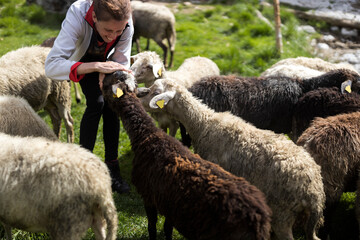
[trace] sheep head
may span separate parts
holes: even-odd
[[[355,71],[354,71],[347,69],[340,69],[339,71],[335,70],[334,70],[328,73],[335,72],[339,72],[339,78],[343,78],[346,79],[342,82],[341,87],[341,92],[344,93],[351,93],[351,91],[354,91],[358,93],[360,92],[360,75]]]
[[[149,88],[139,88],[138,91],[137,95],[140,99],[142,104],[146,110],[146,111],[151,112],[156,112],[160,111],[175,97],[176,93],[175,88],[176,88],[176,84],[174,80],[170,79],[159,79],[154,82],[154,84]]]
[[[121,97],[124,93],[125,92],[132,92],[137,89],[136,88],[136,83],[133,75],[127,72],[123,71],[117,71],[110,74],[106,74],[103,83],[102,91],[105,98],[109,99],[109,97]]]
[[[353,71],[349,71],[350,77],[349,76],[347,81],[346,79],[341,85],[341,93],[350,93],[353,91],[360,93],[360,75],[357,73]]]
[[[163,62],[159,56],[159,55],[154,52],[148,51],[144,51],[146,52],[142,52],[135,55],[130,58],[132,64],[130,68],[134,74],[135,78],[138,83],[145,83],[145,86],[149,87],[153,84],[155,80],[162,77],[165,71],[165,66],[164,68]]]

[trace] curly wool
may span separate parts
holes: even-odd
[[[111,181],[107,167],[98,157],[77,145],[48,140],[44,138],[26,137],[16,137],[0,133],[0,145],[2,146],[0,154],[0,220],[7,227],[15,227],[26,231],[37,232],[47,232],[53,240],[68,239],[82,239],[85,232],[91,226],[97,236],[104,235],[107,224],[107,240],[115,240],[118,220],[116,210],[112,196]],[[105,226],[104,217],[106,221]]]
[[[333,213],[335,210],[334,205],[338,203],[343,192],[356,191],[358,196],[360,193],[359,177],[358,173],[360,168],[360,112],[354,112],[323,118],[317,117],[303,133],[298,139],[297,144],[304,147],[313,157],[316,162],[321,166],[323,180],[326,197],[325,220],[325,224],[329,229],[325,230],[329,232]],[[358,214],[360,209],[357,204],[355,208]],[[358,223],[360,224],[360,215],[357,214]]]
[[[323,74],[330,71],[338,69],[348,69],[353,71],[357,71],[351,64],[345,63],[331,63],[323,60],[319,58],[297,57],[298,58],[289,58],[281,60],[273,65],[262,73],[261,73],[260,77],[267,77],[271,76],[276,77],[282,77],[299,78],[301,79],[315,77]]]
[[[52,121],[55,134],[60,137],[61,119],[63,119],[67,130],[67,138],[68,142],[73,142],[74,140],[73,120],[71,114],[71,106],[70,83],[66,81],[54,81],[46,77],[44,68],[45,60],[50,50],[50,48],[38,46],[33,46],[29,47],[24,47],[7,53],[0,58],[0,95],[13,95],[22,97],[28,101],[35,111],[39,111],[43,108],[48,112]]]
[[[15,136],[15,135],[24,137],[28,136],[39,137],[44,137],[51,140],[57,141],[59,139],[57,137],[47,124],[33,109],[26,100],[20,97],[5,95],[0,97],[0,132]]]
[[[317,239],[315,232],[316,227],[321,224],[322,215],[325,198],[320,168],[303,148],[297,146],[283,135],[276,134],[270,131],[259,129],[237,117],[227,112],[217,113],[199,101],[185,88],[168,79],[162,79],[156,81],[151,88],[151,92],[146,96],[142,98],[142,104],[150,111],[149,104],[154,92],[162,92],[175,91],[175,96],[161,111],[165,111],[183,124],[191,136],[194,149],[202,158],[218,164],[226,170],[238,176],[243,177],[263,191],[266,197],[267,201],[273,212],[272,229],[279,239],[293,239],[292,230],[293,224],[306,213],[304,225],[307,239]]]
[[[322,87],[336,87],[340,88],[342,83],[346,80],[351,80],[353,83],[354,91],[359,91],[360,77],[356,72],[345,69],[339,70],[335,70],[319,76],[302,80],[284,77],[269,77],[265,78],[249,77],[225,76],[212,76],[203,78],[192,86],[189,90],[194,96],[200,99],[206,105],[218,112],[230,111],[234,115],[239,116],[259,128],[271,130],[277,133],[290,133],[292,129],[292,116],[295,105],[300,97],[305,93],[314,89]]]
[[[172,67],[176,41],[175,16],[168,7],[161,5],[146,2],[138,1],[131,1],[132,13],[134,25],[134,32],[133,39],[136,43],[137,51],[140,52],[140,46],[139,41],[140,37],[144,37],[148,39],[147,49],[149,45],[149,39],[152,39],[162,48],[163,52],[164,65],[168,64],[167,63],[167,53],[169,48],[170,56],[169,67]],[[166,46],[163,42],[166,38],[168,46]]]
[[[132,173],[132,181],[144,201],[149,223],[149,231],[150,239],[155,239],[156,231],[157,211],[165,217],[165,235],[167,239],[171,239],[172,225],[188,239],[269,239],[271,210],[267,205],[263,193],[244,179],[230,174],[217,165],[204,160],[182,145],[179,141],[157,128],[152,118],[146,113],[139,100],[134,93],[128,92],[124,84],[120,86],[125,94],[119,98],[113,98],[112,85],[125,76],[109,75],[104,80],[103,93],[112,108],[118,113],[129,136],[134,154]]]
[[[138,54],[132,57],[134,61],[130,69],[133,71],[135,78],[138,83],[145,83],[145,87],[150,87],[156,79],[151,68],[158,64],[162,65],[162,75],[158,78],[170,78],[187,88],[191,86],[195,82],[206,76],[215,75],[219,75],[220,71],[216,63],[207,58],[198,56],[185,59],[184,61],[178,69],[174,71],[165,71],[165,69],[161,62],[160,57],[155,52],[147,51]],[[158,123],[160,128],[166,132],[169,128],[169,135],[175,136],[179,126],[178,122],[165,114],[159,113],[152,113],[151,115]],[[182,135],[183,139],[186,137]]]
[[[350,93],[341,93],[338,88],[334,87],[335,88],[321,88],[308,92],[301,97],[298,101],[294,109],[293,116],[292,137],[291,135],[293,141],[296,142],[298,138],[309,126],[312,120],[316,117],[325,117],[332,116],[343,113],[348,113],[358,111],[360,111],[360,95],[354,92]]]

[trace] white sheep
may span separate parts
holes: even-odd
[[[15,135],[24,137],[28,136],[39,137],[44,137],[51,140],[57,141],[58,139],[54,132],[48,125],[33,109],[26,100],[20,97],[8,95],[0,96],[0,132],[15,136]]]
[[[351,64],[345,63],[331,63],[326,61],[319,58],[298,57],[296,58],[289,58],[281,60],[273,65],[262,73],[261,74],[262,77],[267,77],[271,76],[280,77],[287,77],[304,79],[307,78],[316,77],[332,70],[341,69],[349,69],[353,71],[357,72],[355,68]]]
[[[149,39],[152,39],[162,48],[163,52],[164,65],[168,64],[167,63],[167,52],[169,47],[170,51],[170,61],[168,66],[172,68],[176,41],[175,17],[171,10],[165,6],[156,4],[138,1],[131,1],[132,13],[134,24],[134,32],[133,39],[136,43],[138,54],[140,51],[139,37],[144,37],[148,39],[147,46],[147,51],[149,48]],[[167,40],[168,46],[162,41],[166,39]]]
[[[0,95],[11,95],[20,96],[27,100],[32,107],[37,111],[43,108],[49,113],[55,134],[59,137],[60,135],[61,121],[63,118],[67,133],[67,142],[74,142],[74,137],[73,120],[71,114],[71,102],[70,83],[66,81],[58,81],[52,80],[46,77],[44,68],[45,60],[51,48],[38,46],[32,46],[28,47],[24,47],[7,53],[0,58]]]
[[[75,144],[53,141],[38,137],[27,137],[11,136],[0,132],[0,143],[1,147],[0,156],[0,220],[5,227],[7,237],[11,240],[11,226],[27,231],[36,232],[48,232],[52,240],[80,240],[90,225],[97,239],[115,240],[117,231],[117,213],[112,194],[110,177],[107,167],[97,156]]]
[[[160,79],[155,82],[146,96],[142,97],[142,103],[148,111],[164,111],[182,123],[190,134],[195,152],[205,159],[218,164],[235,175],[243,177],[263,191],[273,212],[272,228],[276,236],[280,239],[293,239],[292,229],[296,221],[302,219],[305,231],[306,239],[318,239],[316,235],[316,228],[321,224],[322,220],[325,197],[321,175],[320,168],[311,157],[303,148],[296,145],[284,135],[276,134],[272,131],[259,129],[228,112],[216,113],[198,100],[185,88],[172,80]]]
[[[40,46],[44,47],[48,47],[52,48],[54,44],[54,42],[56,38],[57,37],[50,37],[52,38],[48,38],[43,41],[40,45]],[[78,85],[80,84],[73,82],[74,89],[75,95],[75,99],[77,103],[80,103],[81,101],[81,95]]]
[[[139,83],[144,83],[146,87],[150,87],[157,78],[170,78],[188,89],[194,83],[202,78],[202,77],[214,75],[219,75],[220,71],[216,63],[208,58],[199,56],[187,58],[184,61],[178,69],[174,71],[166,71],[159,55],[151,51],[145,51],[130,57],[133,63],[130,68],[133,72],[136,80]],[[169,135],[174,137],[179,127],[177,121],[162,113],[152,113],[152,117],[157,120],[160,128],[166,132],[169,128]]]

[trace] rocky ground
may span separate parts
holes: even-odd
[[[299,8],[310,11],[316,15],[325,16],[335,21],[341,21],[346,20],[350,21],[359,27],[353,28],[338,27],[334,23],[328,32],[319,32],[322,36],[322,37],[312,42],[314,52],[317,56],[322,58],[331,62],[347,62],[353,65],[360,73],[360,36],[359,38],[360,25],[360,0],[280,0],[281,3],[295,8]],[[301,26],[299,30],[310,32],[318,31],[310,26]]]

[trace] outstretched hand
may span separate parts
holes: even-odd
[[[117,62],[111,61],[107,61],[105,62],[99,62],[97,63],[97,67],[99,74],[99,84],[101,91],[103,86],[103,82],[106,73],[112,73],[119,70],[121,71],[125,71],[131,73],[133,72],[121,64]]]

